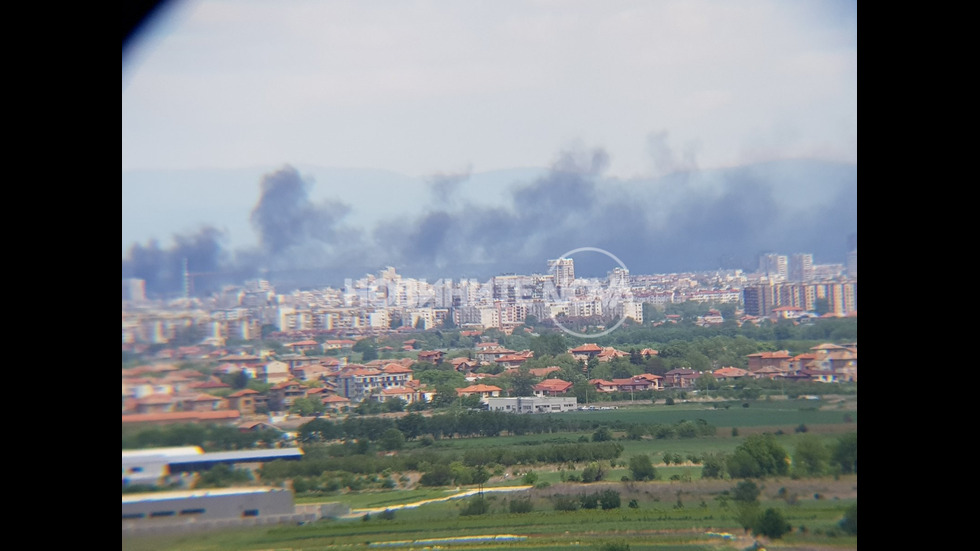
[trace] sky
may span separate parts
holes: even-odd
[[[209,234],[223,254],[244,256],[245,240],[228,245],[226,227],[209,219],[204,206],[221,202],[219,187],[200,186],[183,216],[167,212],[171,225],[130,232],[125,209],[135,221],[162,207],[128,176],[140,171],[254,170],[240,186],[251,201],[239,218],[256,233],[249,245],[278,254],[301,239],[332,245],[358,234],[356,216],[370,209],[349,191],[358,181],[329,181],[309,175],[318,167],[388,171],[424,184],[429,196],[414,219],[387,230],[371,219],[368,265],[402,259],[378,241],[400,238],[399,249],[430,250],[438,223],[450,225],[472,214],[492,232],[494,213],[525,229],[533,227],[523,199],[564,207],[570,191],[596,195],[606,203],[579,216],[637,204],[608,197],[616,185],[746,166],[754,163],[803,159],[857,165],[857,40],[856,1],[706,0],[408,0],[326,1],[190,0],[169,3],[124,50],[122,75],[123,271],[128,253],[158,254]],[[525,168],[545,170],[498,194],[494,207],[479,202],[481,189],[472,189],[451,207],[444,200],[486,172]],[[299,204],[310,217],[278,229],[272,204],[295,209]],[[714,184],[713,202],[746,182]],[[566,250],[596,243],[565,243],[543,236],[540,243]],[[780,184],[757,180],[772,198]],[[275,202],[272,180],[289,200]],[[324,262],[344,257],[318,248]],[[433,252],[432,260],[447,268],[453,262]],[[495,258],[488,243],[483,243],[483,258]],[[372,201],[402,199],[386,192]],[[687,204],[675,188],[673,205]],[[151,232],[160,233],[158,243],[145,241]],[[462,242],[448,247],[459,257]]]

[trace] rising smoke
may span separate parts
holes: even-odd
[[[504,205],[461,199],[471,177],[468,171],[429,178],[430,207],[379,223],[371,229],[348,219],[352,208],[339,199],[314,204],[309,195],[315,182],[288,165],[264,176],[259,184],[260,196],[249,218],[259,238],[258,249],[227,251],[220,231],[206,226],[196,234],[176,236],[173,248],[164,251],[154,242],[132,245],[123,261],[123,276],[145,278],[148,294],[168,295],[181,291],[183,258],[191,271],[227,275],[209,280],[211,284],[240,283],[246,278],[263,276],[281,288],[339,285],[344,277],[358,277],[390,265],[406,276],[430,279],[472,277],[482,280],[501,273],[546,273],[546,260],[580,247],[598,247],[614,253],[635,273],[659,273],[730,268],[753,270],[759,251],[810,252],[817,262],[843,262],[848,236],[857,232],[856,166],[797,161],[713,171],[682,170],[651,179],[623,181],[602,176],[610,161],[607,152],[598,149],[563,151],[544,175],[530,182],[515,182]],[[693,157],[682,159],[665,149],[663,136],[650,138],[661,168],[696,167]],[[576,257],[576,273],[600,276],[613,267],[607,258]],[[822,204],[794,204],[781,199],[795,188],[821,187]]]

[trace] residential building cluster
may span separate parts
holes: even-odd
[[[496,328],[508,332],[528,319],[627,318],[643,323],[643,304],[664,305],[689,301],[736,304],[753,317],[786,316],[779,308],[790,307],[813,313],[822,302],[831,315],[842,316],[856,313],[857,299],[856,264],[856,250],[849,255],[848,268],[843,265],[813,265],[812,255],[762,255],[758,272],[749,274],[736,270],[709,272],[647,275],[635,275],[617,266],[604,278],[576,277],[573,258],[549,259],[549,274],[499,275],[481,283],[475,279],[441,279],[433,283],[400,275],[392,267],[348,281],[342,287],[277,293],[270,281],[252,279],[241,286],[228,286],[208,298],[187,296],[166,302],[146,300],[143,280],[123,279],[122,344],[167,343],[192,328],[205,332],[204,342],[220,346],[230,340],[251,340],[260,337],[265,326],[284,334],[329,334],[353,336],[391,332],[407,328],[456,327],[473,330]]]
[[[555,366],[527,370],[534,379],[533,400],[523,404],[502,398],[516,398],[506,383],[534,353],[528,350],[513,351],[493,342],[480,342],[475,359],[463,357],[444,360],[442,351],[419,350],[415,358],[396,360],[376,360],[359,364],[346,364],[337,358],[296,355],[265,357],[219,350],[208,353],[203,347],[184,351],[187,359],[217,360],[219,367],[211,376],[192,369],[181,369],[172,363],[152,364],[123,370],[122,385],[123,423],[154,423],[205,421],[241,422],[246,429],[257,415],[289,411],[298,398],[322,402],[326,411],[343,412],[365,401],[385,402],[396,399],[408,404],[433,402],[437,390],[416,380],[414,370],[421,363],[443,364],[448,361],[454,370],[463,374],[468,384],[455,390],[456,397],[476,396],[489,409],[520,412],[565,411],[569,408],[567,398],[574,398],[573,383],[559,378],[562,368]],[[686,368],[674,369],[662,375],[645,373],[625,378],[587,380],[595,394],[694,389],[699,379],[709,372],[718,381],[755,378],[825,382],[857,382],[857,346],[825,344],[793,357],[786,351],[756,353],[747,357],[748,369],[726,367],[705,373]],[[589,342],[566,351],[586,366],[591,359],[606,363],[630,353]],[[247,388],[230,392],[233,388],[222,380],[222,375],[242,376],[270,385],[266,393]],[[493,365],[506,367],[496,375],[480,368]],[[646,358],[658,355],[657,350],[645,349],[639,353]]]

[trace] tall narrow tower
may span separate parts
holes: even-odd
[[[183,290],[184,298],[189,299],[192,291],[191,286],[192,285],[191,278],[188,268],[188,262],[186,256],[183,260]]]

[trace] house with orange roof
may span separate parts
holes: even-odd
[[[573,383],[559,379],[547,379],[533,386],[533,391],[535,396],[543,397],[546,396],[559,396],[564,395],[573,387]]]
[[[701,373],[689,368],[676,368],[665,373],[664,378],[665,388],[689,388],[694,386],[696,380],[700,377]]]
[[[603,349],[594,343],[587,343],[571,349],[568,352],[577,358],[582,357],[586,360],[599,355]]]
[[[508,355],[514,355],[518,352],[499,346],[496,347],[478,348],[474,358],[482,364],[494,364],[497,358]]]
[[[542,368],[534,368],[529,370],[529,373],[533,376],[539,378],[544,378],[548,377],[552,373],[560,372],[562,368],[557,366],[550,366]]]
[[[643,373],[632,377],[635,379],[644,379],[651,382],[650,389],[659,391],[664,389],[664,377],[662,376],[650,373]]]
[[[307,388],[295,380],[287,380],[272,386],[267,392],[269,409],[273,411],[285,411],[290,409],[296,399],[306,398]]]
[[[180,400],[179,404],[181,411],[192,411],[196,412],[203,411],[214,411],[227,409],[227,401],[223,398],[204,393],[200,393],[190,397]]]
[[[478,362],[469,359],[465,357],[461,357],[459,358],[454,358],[450,361],[453,366],[455,371],[466,374],[470,373],[479,367]]]
[[[323,375],[332,371],[324,365],[317,363],[293,368],[290,373],[298,380],[306,382],[320,380]]]
[[[314,340],[303,340],[285,344],[286,347],[295,353],[301,353],[307,351],[315,351],[320,350],[320,344]]]
[[[785,377],[791,373],[788,367],[782,367],[766,366],[751,372],[752,377],[758,379],[766,379],[773,380]]]
[[[188,389],[191,389],[206,392],[217,390],[231,389],[231,386],[218,380],[210,380],[204,381],[192,382],[188,384]]]
[[[788,368],[788,364],[792,360],[792,356],[785,350],[773,352],[761,352],[748,355],[748,370],[753,373],[764,367]]]
[[[731,366],[727,367],[723,367],[712,372],[713,377],[718,381],[729,381],[738,380],[750,375],[749,371]]]
[[[351,404],[350,400],[342,396],[336,395],[328,395],[321,398],[322,402],[326,408],[327,411],[337,412],[341,412],[349,410]]]
[[[517,368],[524,364],[528,358],[521,354],[507,354],[499,357],[494,360],[496,364],[506,368]]]
[[[444,355],[442,351],[438,350],[424,350],[418,352],[418,361],[423,362],[430,363],[436,365],[440,364]]]
[[[260,393],[252,389],[242,389],[231,394],[226,397],[229,409],[237,410],[243,415],[254,415],[256,410],[256,403],[255,396]]]
[[[615,358],[620,357],[627,357],[631,354],[618,350],[613,347],[604,347],[595,357],[601,362],[608,362]]]
[[[173,395],[169,394],[151,394],[135,400],[134,409],[133,413],[140,414],[149,414],[170,413],[178,410],[176,402]]]

